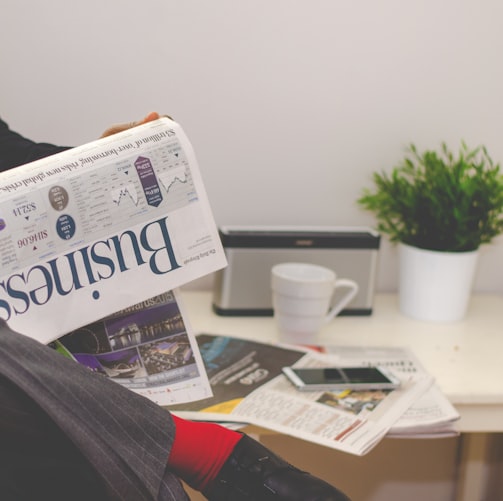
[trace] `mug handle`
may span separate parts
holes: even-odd
[[[334,289],[334,293],[339,288],[345,288],[349,289],[347,293],[340,299],[338,303],[333,306],[329,311],[325,318],[325,321],[328,322],[338,315],[345,306],[350,303],[357,293],[359,288],[358,284],[354,280],[347,279],[341,278],[343,279],[337,279]]]

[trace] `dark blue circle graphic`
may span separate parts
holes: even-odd
[[[56,230],[59,237],[64,240],[69,240],[74,236],[76,229],[76,225],[74,219],[69,215],[66,214],[59,217],[56,224]]]

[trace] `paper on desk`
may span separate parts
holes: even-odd
[[[415,403],[411,405],[391,428],[387,436],[406,437],[439,437],[459,435],[454,423],[461,418],[459,414],[434,382]],[[427,374],[421,363],[410,349],[403,347],[343,347],[325,346],[322,351],[334,355],[339,360],[346,362],[353,360],[355,364],[378,365],[391,369],[395,374]]]
[[[365,454],[379,442],[402,415],[432,384],[432,378],[425,373],[397,374],[402,382],[401,388],[393,391],[321,392],[298,392],[281,373],[281,368],[286,365],[317,367],[335,365],[355,365],[355,359],[303,350],[295,347],[280,346],[224,336],[199,334],[197,338],[213,392],[214,397],[187,404],[167,407],[172,411],[191,419],[238,422],[248,423],[357,455]]]
[[[433,384],[403,415],[388,432],[388,437],[405,438],[439,438],[459,435],[459,431],[456,426],[456,423],[459,419],[460,415],[440,390],[437,385]]]
[[[45,343],[54,342],[56,348],[93,370],[105,375],[160,404],[177,403],[209,397],[211,389],[195,339],[175,289],[179,286],[225,266],[226,260],[192,147],[180,125],[163,118],[0,174],[0,315],[13,329]]]

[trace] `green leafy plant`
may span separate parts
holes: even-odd
[[[494,237],[503,232],[503,177],[498,164],[494,164],[485,147],[470,150],[463,141],[456,157],[443,142],[440,152],[427,151],[420,154],[412,143],[403,161],[388,174],[384,172],[373,174],[374,190],[365,189],[357,204],[374,213],[378,222],[377,227],[380,232],[387,234],[392,242],[399,242],[424,249],[455,252],[477,250],[481,244],[490,242]]]

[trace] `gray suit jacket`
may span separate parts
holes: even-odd
[[[96,501],[101,500],[139,501],[144,500],[188,500],[187,496],[176,476],[166,470],[166,463],[173,440],[175,428],[170,414],[162,408],[101,375],[96,374],[40,343],[10,330],[4,322],[0,321],[0,487],[2,501],[30,501],[39,499]]]

